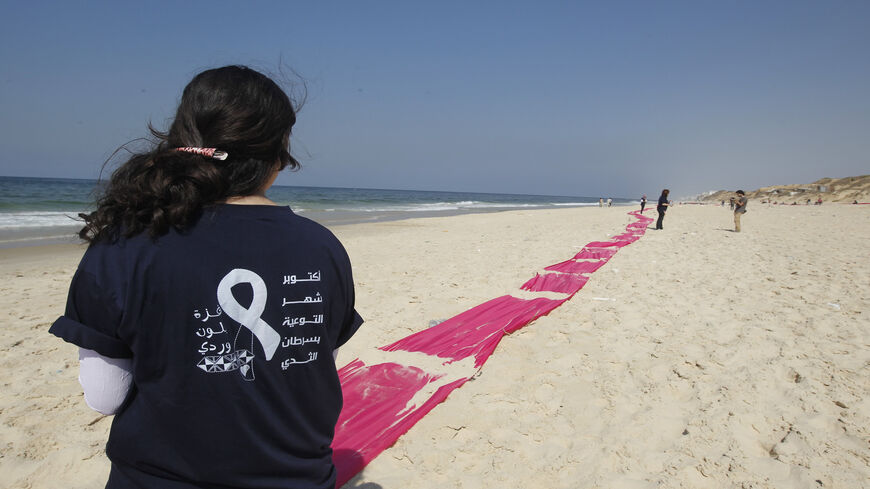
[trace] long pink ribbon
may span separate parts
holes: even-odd
[[[333,444],[333,459],[338,471],[337,487],[342,486],[415,424],[436,405],[444,401],[451,392],[466,382],[471,377],[445,378],[446,374],[425,372],[422,368],[391,362],[368,365],[356,358],[338,371],[344,398],[344,406],[336,426]],[[570,298],[586,284],[589,275],[602,266],[621,248],[633,242],[645,233],[647,223],[652,220],[635,211],[629,213],[639,220],[627,226],[626,233],[614,237],[609,241],[588,243],[574,258],[545,268],[556,273],[535,276],[521,286],[523,290],[561,292],[569,295],[563,299],[536,298],[527,300],[504,296],[483,303],[435,326],[408,336],[380,349],[389,352],[401,351],[421,353],[442,359],[444,365],[473,357],[475,369],[480,369],[494,351],[502,337],[547,314]],[[421,404],[411,404],[414,396],[431,384],[440,386]]]

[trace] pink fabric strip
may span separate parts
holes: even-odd
[[[520,328],[537,318],[545,315],[568,299],[557,300],[542,298],[527,300],[520,299],[510,296],[502,296],[477,306],[435,326],[411,335],[394,343],[380,348],[385,351],[393,351],[398,350],[424,353],[446,359],[450,362],[461,360],[470,356],[475,356],[475,367],[480,368],[495,348],[503,335]]]
[[[338,421],[332,446],[334,451],[333,459],[338,471],[337,488],[348,481],[384,450],[390,446],[436,405],[442,402],[452,391],[467,381],[466,377],[453,380],[437,389],[435,393],[421,405],[409,405],[414,396],[429,384],[442,378],[415,367],[389,363],[369,366],[357,359],[338,371],[345,403]],[[504,296],[480,305],[436,326],[412,335],[380,349],[388,351],[400,350],[421,352],[455,361],[475,355],[475,368],[481,367],[495,349],[502,336],[518,329],[562,304],[566,300],[553,300],[541,298],[525,300]]]
[[[441,386],[434,394],[421,405],[408,405],[416,393],[441,377],[426,372],[416,367],[403,366],[395,363],[386,363],[369,366],[357,359],[338,371],[344,398],[344,407],[337,422],[333,445],[333,459],[338,471],[336,487],[341,487],[384,450],[390,446],[433,408],[444,400],[450,392],[465,383],[468,379],[463,377]]]
[[[532,291],[546,291],[563,293],[573,295],[583,287],[589,279],[587,276],[571,274],[557,273],[541,275],[537,274],[531,279],[522,285],[520,289]]]
[[[613,256],[617,253],[618,249],[614,248],[585,248],[572,258],[577,259],[608,259]]]
[[[620,248],[632,243],[624,240],[620,240],[618,241],[598,241],[587,243],[586,247],[594,248],[598,248],[615,247]]]
[[[569,260],[546,267],[545,270],[572,274],[593,273],[606,263],[606,258],[601,260],[593,261],[577,261]]]
[[[449,393],[466,382],[469,378],[444,379],[443,375],[428,373],[419,368],[390,362],[370,366],[357,359],[338,371],[344,397],[344,406],[336,427],[333,458],[338,471],[337,487],[342,486],[359,472],[373,459],[392,444],[435,406],[445,400]],[[475,356],[475,368],[480,368],[496,348],[503,335],[512,332],[549,313],[568,299],[556,300],[541,298],[524,300],[508,296],[503,296],[479,305],[429,329],[414,334],[380,349],[387,351],[419,352],[445,359],[447,363]],[[653,220],[636,211],[629,213],[639,220],[626,227],[625,239],[588,243],[574,259],[597,259],[597,261],[566,261],[546,269],[561,268],[569,273],[537,275],[522,286],[524,290],[550,291],[573,294],[585,284],[589,277],[577,273],[593,273],[622,247],[628,245],[645,232],[645,223]],[[442,385],[420,405],[410,404],[416,394],[435,381]]]
[[[626,241],[630,243],[632,243],[636,241],[641,237],[632,233],[624,233],[624,234],[613,236],[612,239],[616,241]]]

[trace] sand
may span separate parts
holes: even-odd
[[[344,487],[372,489],[465,487],[652,488],[870,488],[870,410],[870,206],[839,205],[770,207],[751,201],[741,233],[732,233],[732,212],[717,206],[677,205],[668,212],[664,231],[651,231],[611,259],[572,300],[505,339],[475,378],[451,395]],[[572,257],[583,244],[622,232],[632,219],[624,207],[518,211],[335,227],[353,259],[358,309],[368,322],[338,355],[339,366],[359,356],[389,355],[374,349],[503,294],[532,297],[518,287],[545,267]],[[67,285],[83,249],[73,246],[0,250],[0,386],[0,487],[55,488],[101,487],[109,470],[103,449],[111,419],[86,408],[77,383],[76,348],[46,334],[49,325],[63,310]]]

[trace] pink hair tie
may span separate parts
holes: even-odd
[[[228,156],[227,152],[217,150],[216,148],[183,147],[178,147],[180,148],[175,148],[175,151],[187,152],[190,153],[197,154],[219,160],[226,160]]]

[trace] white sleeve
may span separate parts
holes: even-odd
[[[106,357],[92,350],[80,348],[79,353],[80,368],[79,381],[83,389],[86,404],[92,409],[106,415],[115,414],[123,403],[130,389],[132,382],[132,359],[118,359]]]

